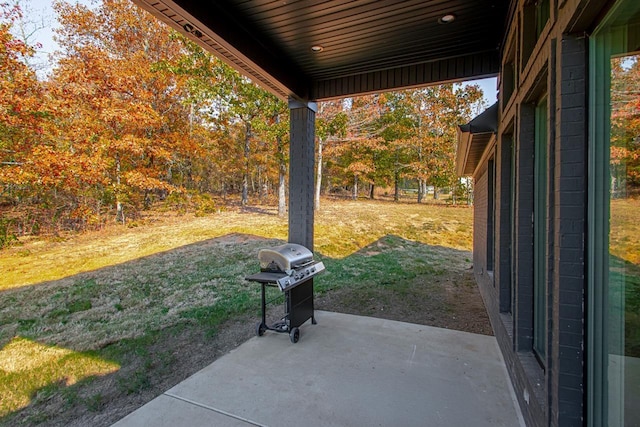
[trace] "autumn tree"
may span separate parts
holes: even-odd
[[[289,158],[288,153],[289,141],[289,110],[286,103],[277,101],[274,97],[271,102],[266,105],[267,109],[263,112],[264,120],[257,121],[256,128],[259,137],[264,143],[262,147],[263,162],[268,171],[277,171],[278,216],[284,217],[287,213],[286,206],[286,180]]]
[[[612,70],[611,77],[611,129],[610,154],[611,190],[614,197],[626,197],[630,192],[636,192],[640,187],[640,55],[612,58],[611,63]]]
[[[155,71],[153,65],[180,52],[180,44],[170,37],[170,30],[159,21],[126,0],[105,0],[95,10],[79,4],[73,5],[59,1],[53,3],[62,26],[57,30],[57,40],[62,49],[58,56],[58,64],[52,75],[49,89],[58,125],[54,130],[59,152],[73,154],[75,164],[82,165],[79,175],[93,188],[92,202],[115,204],[117,221],[125,222],[125,204],[134,209],[150,206],[154,194],[161,194],[177,190],[172,179],[176,157],[191,152],[188,137],[180,132],[187,127],[188,112],[179,101],[184,95],[184,84],[172,74]],[[84,206],[79,202],[81,210],[100,212],[94,206]]]
[[[19,7],[1,3],[0,8],[0,89],[0,207],[14,207],[21,203],[29,204],[45,196],[47,191],[58,178],[48,175],[48,167],[53,160],[50,154],[50,147],[45,143],[42,126],[48,113],[43,103],[43,89],[32,70],[27,64],[28,60],[34,53],[34,47],[14,37],[12,31],[15,23],[21,19],[21,12]],[[0,216],[0,226],[6,230],[9,219]],[[59,167],[55,172],[61,172]]]
[[[345,135],[327,151],[329,170],[336,177],[341,176],[343,184],[352,188],[355,199],[363,182],[369,185],[369,197],[373,197],[375,186],[394,186],[394,200],[399,200],[399,186],[402,179],[416,180],[418,184],[418,202],[422,201],[428,184],[439,187],[455,185],[454,162],[457,124],[466,122],[481,110],[482,92],[477,86],[459,86],[450,84],[360,97],[343,102],[348,117]]]
[[[278,99],[272,94],[257,86],[248,79],[226,65],[221,65],[222,77],[215,88],[216,100],[211,115],[212,119],[223,122],[230,126],[237,125],[238,129],[236,136],[243,153],[241,205],[248,205],[249,182],[251,177],[251,170],[252,164],[251,159],[252,149],[259,141],[254,132],[257,123],[268,121],[281,113],[284,109],[284,103]]]
[[[181,181],[189,188],[194,188],[201,192],[215,192],[221,194],[225,200],[228,191],[236,188],[236,181],[240,182],[242,178],[237,179],[238,171],[243,170],[243,149],[237,145],[237,123],[230,114],[221,114],[223,105],[220,101],[233,86],[225,83],[219,85],[229,74],[234,72],[218,59],[182,35],[172,32],[169,37],[181,45],[176,56],[158,61],[154,66],[154,70],[169,73],[182,81],[185,88],[185,94],[178,102],[188,110],[188,128],[183,131],[193,143],[196,155],[184,158],[180,170]]]
[[[334,145],[327,151],[336,159],[332,162],[333,170],[341,169],[339,176],[344,184],[352,188],[352,198],[357,199],[361,184],[365,183],[374,186],[377,174],[376,161],[385,150],[378,123],[381,113],[381,104],[384,99],[383,95],[376,94],[356,97],[347,101],[345,111],[348,116],[346,134],[344,138]]]
[[[457,180],[454,169],[456,140],[457,136],[456,128],[458,124],[467,122],[483,108],[483,93],[477,85],[470,85],[464,86],[449,84],[441,85],[408,91],[407,96],[413,109],[409,114],[412,118],[415,131],[406,144],[411,151],[411,160],[406,171],[406,175],[418,181],[418,202],[422,201],[428,184],[434,186],[434,198],[438,195],[437,188],[453,186]]]
[[[339,141],[346,136],[346,132],[348,117],[343,108],[344,100],[333,100],[320,103],[318,109],[318,114],[316,118],[317,151],[316,158],[316,176],[314,202],[315,211],[320,209],[320,195],[321,195],[324,158],[324,149],[325,145],[333,141]]]
[[[412,154],[411,149],[420,133],[420,118],[415,107],[411,91],[399,91],[384,95],[383,111],[378,121],[379,132],[384,141],[385,149],[382,156],[377,159],[379,174],[378,178],[394,184],[394,200],[399,201],[399,186],[400,180],[409,167],[412,161]]]

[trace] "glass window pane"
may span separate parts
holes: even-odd
[[[609,421],[618,425],[640,425],[640,334],[640,152],[640,55],[633,54],[613,57],[610,62],[611,72],[610,97],[610,132],[609,161],[610,183],[609,286],[609,314],[608,318],[609,350]]]
[[[591,183],[590,220],[592,233],[590,241],[593,256],[590,267],[590,334],[592,338],[589,350],[591,363],[589,425],[640,426],[640,3],[635,0],[621,0],[613,8],[591,40],[592,73],[591,86],[592,95],[591,160],[590,167],[593,172]]]
[[[547,145],[548,141],[547,132],[547,101],[545,97],[537,106],[535,110],[535,142],[534,165],[534,270],[534,333],[533,348],[537,355],[541,364],[546,366],[547,334],[547,265],[546,261],[547,237],[547,180],[548,166]]]

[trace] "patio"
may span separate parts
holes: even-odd
[[[116,423],[116,427],[155,426],[405,426],[524,426],[507,374],[504,362],[494,337],[381,319],[328,312],[316,311],[317,325],[306,324],[301,327],[301,338],[297,344],[291,344],[288,335],[268,332],[262,338],[254,337],[236,349]]]

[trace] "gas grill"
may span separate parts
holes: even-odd
[[[261,305],[262,315],[261,322],[256,324],[256,334],[261,337],[266,330],[289,334],[291,342],[296,343],[299,339],[299,327],[309,319],[315,324],[313,297],[313,283],[312,278],[326,269],[321,261],[314,261],[312,252],[302,245],[290,243],[274,247],[260,250],[258,254],[260,265],[260,272],[246,277],[248,281],[261,283]],[[285,305],[285,316],[278,322],[268,326],[266,319],[266,286],[278,287],[284,295]]]

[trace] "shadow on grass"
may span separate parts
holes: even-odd
[[[0,292],[0,389],[11,388],[22,396],[2,405],[0,425],[63,424],[71,421],[91,425],[109,425],[251,337],[260,309],[260,286],[245,281],[244,277],[259,270],[258,249],[284,243],[278,240],[243,234],[231,234],[55,281]],[[327,272],[314,279],[317,296],[316,308],[464,329],[455,323],[456,298],[471,289],[467,300],[482,304],[468,269],[471,263],[469,252],[425,244],[388,235],[344,258],[334,259],[315,253],[326,264]],[[38,369],[22,369],[19,365],[27,365],[41,359]]]

